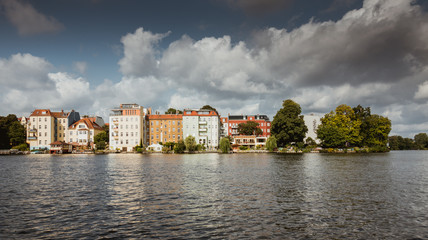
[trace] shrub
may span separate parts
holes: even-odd
[[[242,150],[248,150],[248,147],[246,146],[240,146],[239,149]]]
[[[177,144],[175,144],[174,149],[174,153],[184,153],[184,152],[186,148],[185,144],[183,140],[179,140]]]

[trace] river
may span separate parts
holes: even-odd
[[[196,238],[221,239],[428,239],[428,151],[394,151],[389,153],[373,154],[190,154],[181,155],[151,154],[69,155],[42,155],[0,156],[0,239],[148,239],[152,238],[169,239],[192,239]]]

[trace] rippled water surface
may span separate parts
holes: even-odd
[[[54,156],[48,155],[0,156],[0,239],[95,239],[124,238],[145,239],[152,238],[171,239],[211,238],[292,239],[299,238],[314,239],[428,239],[428,151],[405,151],[380,154],[356,154],[340,155],[316,154],[294,155],[259,154],[140,155],[136,154],[84,155],[72,155]]]

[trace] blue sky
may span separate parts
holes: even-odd
[[[14,113],[27,116],[34,108],[75,109],[82,113],[99,114],[105,118],[111,108],[125,102],[133,102],[162,111],[170,107],[199,107],[208,103],[217,108],[221,114],[266,114],[272,117],[285,99],[291,98],[300,104],[304,113],[325,114],[340,104],[370,106],[373,112],[388,116],[393,122],[393,133],[411,137],[417,132],[428,132],[428,44],[428,26],[427,1],[395,0],[330,0],[308,1],[286,0],[135,1],[88,0],[76,1],[54,0],[50,1],[0,0],[0,82],[3,86],[0,92],[0,115]]]

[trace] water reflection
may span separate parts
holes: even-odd
[[[218,154],[170,155],[155,154],[147,155],[131,154],[50,156],[50,155],[0,157],[0,239],[20,238],[59,239],[82,238],[227,238],[305,238],[309,239],[344,238],[356,239],[389,238],[428,238],[426,231],[428,219],[425,213],[428,209],[428,160],[426,152],[394,152],[389,154],[351,155],[306,154],[302,155],[246,154],[222,155]]]

